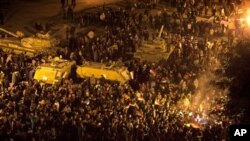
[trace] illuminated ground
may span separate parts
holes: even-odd
[[[61,5],[60,0],[37,0],[32,2],[30,1],[20,1],[14,2],[11,4],[12,10],[8,14],[6,23],[3,27],[5,28],[13,31],[17,30],[21,30],[25,27],[24,26],[34,21],[44,19],[58,15],[61,11]],[[108,4],[113,3],[121,1],[122,0],[76,0],[77,2],[75,9],[75,11],[79,11],[86,8],[98,6],[105,4],[103,3]],[[69,0],[70,3],[71,0]]]

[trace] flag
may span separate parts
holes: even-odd
[[[126,94],[123,94],[122,97],[123,99],[127,100],[131,99],[129,98],[131,97]]]
[[[143,117],[143,112],[138,110],[136,112],[137,117],[138,116]]]
[[[159,106],[160,104],[160,99],[158,98],[156,98],[155,102],[156,103],[154,104]]]
[[[198,129],[202,127],[201,126],[198,122],[194,121],[190,123],[191,127]]]
[[[145,101],[141,93],[137,92],[136,95],[138,100],[141,101]]]

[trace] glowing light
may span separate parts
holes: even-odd
[[[250,26],[250,9],[248,9],[242,18],[238,19],[236,20],[238,20],[245,23],[247,26]]]
[[[246,20],[248,27],[250,24],[250,9],[248,9],[246,13],[247,14],[246,16]]]
[[[183,124],[186,126],[189,127],[191,126],[190,123],[185,123],[187,124]]]
[[[42,80],[45,81],[49,80],[48,79],[47,76],[43,76]]]

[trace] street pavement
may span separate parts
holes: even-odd
[[[32,24],[33,22],[38,21],[46,21],[52,17],[58,16],[61,12],[61,5],[60,0],[37,0],[33,1],[29,0],[15,0],[17,1],[11,3],[10,8],[11,6],[11,11],[7,12],[9,13],[6,18],[7,18],[4,25],[2,27],[10,31],[15,32],[18,30],[23,32],[27,34],[29,34],[26,27]],[[109,4],[118,2],[123,0],[76,0],[76,7],[74,8],[74,12],[80,11],[84,9],[103,5],[104,4]],[[71,0],[68,1],[71,2]]]

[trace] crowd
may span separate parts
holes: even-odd
[[[98,20],[105,29],[105,33],[97,37],[79,36],[69,29],[68,44],[64,51],[58,51],[57,55],[65,59],[74,60],[80,65],[86,61],[108,62],[121,59],[125,60],[125,64],[133,75],[133,79],[127,83],[121,84],[103,79],[86,78],[76,83],[74,79],[67,79],[56,85],[48,85],[37,81],[33,79],[35,68],[48,59],[43,56],[28,57],[23,54],[8,53],[0,51],[0,134],[0,138],[5,141],[14,140],[22,141],[35,140],[53,141],[58,140],[103,140],[146,141],[150,140],[154,141],[199,140],[226,140],[228,125],[238,122],[238,117],[229,117],[224,114],[226,99],[224,91],[219,89],[213,78],[209,78],[209,87],[213,87],[215,91],[205,91],[212,94],[203,99],[210,99],[213,107],[205,111],[201,103],[194,105],[192,99],[198,92],[205,96],[203,82],[199,80],[201,76],[220,75],[226,66],[229,52],[232,47],[232,43],[218,39],[230,33],[228,27],[215,20],[227,19],[224,14],[217,15],[219,18],[208,23],[204,22],[197,22],[198,15],[192,10],[194,3],[202,1],[186,1],[186,4],[178,4],[177,0],[172,2],[177,11],[170,14],[166,12],[159,14],[152,14],[150,8],[137,13],[134,8],[113,10],[108,8],[105,12],[105,20]],[[144,40],[155,39],[155,34],[148,29],[158,29],[162,25],[166,26],[162,38],[166,40],[167,46],[176,46],[169,60],[151,63],[134,59],[126,60],[125,53],[134,52],[143,44]],[[95,24],[101,12],[94,16],[85,16],[80,14],[80,18],[75,17],[73,21],[84,19],[87,24]],[[204,125],[199,123],[195,126],[193,122],[198,116],[209,117]],[[212,10],[211,4],[206,5],[207,0],[205,0],[204,8],[200,14],[206,15],[205,9]],[[196,110],[191,106],[197,106]],[[189,101],[183,104],[184,100]],[[217,32],[212,33],[212,29]],[[179,8],[176,6],[184,6]]]
[[[206,5],[206,0],[203,4],[202,1],[193,1],[184,3],[176,1],[177,3],[172,6],[177,10],[171,10],[174,12],[170,12],[167,10],[163,10],[160,12],[152,12],[151,8],[145,7],[139,10],[137,5],[131,5],[125,8],[109,8],[104,6],[100,12],[88,12],[69,14],[70,20],[74,24],[66,30],[66,37],[70,43],[66,47],[76,56],[81,55],[88,60],[92,60],[100,62],[106,62],[109,60],[116,60],[120,58],[126,58],[127,54],[135,52],[138,47],[143,45],[144,40],[154,40],[157,36],[162,25],[164,25],[164,33],[163,35],[169,45],[174,44],[181,41],[184,36],[193,36],[195,37],[211,39],[224,36],[228,38],[230,47],[233,43],[235,36],[235,34],[233,30],[229,28],[230,17],[235,14],[235,10],[231,7],[230,3],[223,2],[223,5],[215,4],[208,4],[212,8],[205,9]],[[77,36],[75,31],[84,26],[100,26],[106,28],[100,36],[97,30],[93,39],[88,37],[88,35],[84,36]],[[171,39],[176,37],[176,39]]]
[[[109,8],[105,14],[105,19],[101,20],[99,14],[103,13],[94,13],[96,14],[91,13],[83,15],[84,14],[78,14],[74,19],[74,23],[80,23],[86,25],[97,25],[98,23],[104,26],[105,28],[104,34],[103,34],[92,39],[87,36],[76,36],[76,33],[74,31],[75,26],[66,31],[66,35],[69,40],[68,49],[76,55],[80,53],[85,58],[88,60],[91,60],[99,62],[106,62],[110,60],[116,60],[122,57],[126,56],[126,53],[130,52],[135,52],[137,47],[142,44],[141,39],[148,38],[149,34],[146,28],[141,26],[142,24],[138,22],[137,18],[135,18],[136,14],[126,10],[121,9],[117,11]],[[89,53],[83,53],[87,51]],[[99,33],[94,33],[97,35]]]

